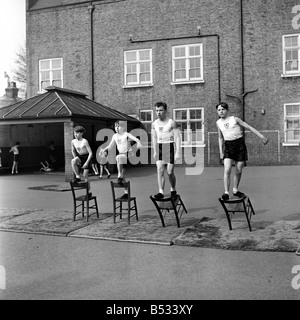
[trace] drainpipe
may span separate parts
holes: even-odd
[[[245,100],[246,96],[250,93],[253,93],[258,91],[258,89],[246,92],[245,91],[245,87],[244,62],[244,38],[243,17],[243,0],[240,0],[240,35],[241,65],[241,91],[242,93],[241,98],[232,95],[226,94],[226,96],[237,99],[241,104],[242,108],[242,120],[245,121]],[[242,129],[243,133],[243,137],[245,138],[245,128],[243,127]]]
[[[90,15],[90,64],[91,68],[90,85],[90,95],[92,100],[94,100],[94,53],[93,34],[93,14],[94,6],[91,1],[91,3],[88,7],[88,12]]]

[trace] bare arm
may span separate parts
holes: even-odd
[[[103,149],[99,150],[103,152],[108,150],[112,148],[115,143],[114,136],[113,136],[108,146],[107,146]]]
[[[71,144],[71,150],[73,158],[75,158],[77,155],[76,150],[72,139]]]
[[[156,131],[155,130],[154,125],[152,122],[151,134],[152,142],[154,151],[153,156],[155,159],[156,155],[157,139]]]
[[[260,138],[262,139],[264,144],[267,144],[268,143],[268,139],[257,130],[245,122],[240,119],[236,117],[235,118],[236,122],[240,125],[247,129],[248,129],[255,134]]]
[[[181,151],[181,134],[180,130],[177,125],[175,121],[172,122],[172,127],[174,131],[174,140],[176,149],[175,154],[175,160],[178,160],[180,157]]]
[[[222,159],[223,161],[224,155],[224,138],[222,133],[218,126],[217,125],[218,133],[218,139],[219,145],[220,159]]]
[[[142,145],[139,139],[134,136],[130,133],[127,133],[128,138],[129,138],[137,143],[137,147],[138,149],[142,147]]]

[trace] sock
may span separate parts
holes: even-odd
[[[227,191],[224,192],[225,194],[229,194],[229,192]]]
[[[159,193],[164,194],[164,190],[163,189],[159,189]]]
[[[171,191],[176,191],[176,190],[175,186],[173,189],[171,186]]]
[[[233,192],[234,194],[238,192],[238,189],[237,188],[233,188]]]

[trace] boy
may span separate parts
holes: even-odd
[[[157,119],[152,124],[152,128],[151,132],[154,148],[154,152],[153,156],[156,160],[158,185],[159,191],[154,197],[157,199],[164,199],[164,193],[165,179],[164,177],[165,165],[167,165],[167,171],[171,188],[171,197],[176,197],[177,192],[176,189],[176,177],[174,171],[175,161],[180,159],[180,155],[181,139],[180,132],[175,122],[171,119],[167,117],[167,104],[163,102],[158,102],[155,104]],[[158,151],[158,157],[156,156]]]
[[[107,151],[100,150],[99,157],[100,155],[100,161],[99,166],[100,164],[100,170],[99,179],[102,179],[103,171],[104,170],[106,171],[107,175],[107,179],[109,179],[110,175],[111,175],[107,167],[108,158],[108,154]]]
[[[19,156],[19,149],[20,143],[18,140],[15,145],[11,148],[9,152],[13,152],[13,157],[14,155],[13,161],[12,170],[11,174],[14,174],[14,171],[17,175],[18,174],[18,170]]]
[[[73,158],[71,161],[71,165],[75,176],[75,182],[81,181],[80,174],[80,169],[83,169],[83,176],[85,181],[89,183],[88,179],[88,175],[91,164],[92,152],[91,148],[88,141],[82,136],[85,132],[85,128],[81,126],[76,126],[74,129],[74,138],[71,142],[71,146]],[[89,193],[89,197],[93,194]]]
[[[135,137],[131,134],[125,131],[126,123],[125,121],[116,121],[115,124],[115,129],[116,133],[112,137],[110,144],[105,148],[100,150],[100,152],[104,152],[112,148],[115,143],[119,153],[116,157],[117,166],[118,174],[118,183],[122,183],[125,182],[125,166],[127,163],[128,157],[128,153],[131,149],[130,140],[134,140],[137,144],[138,149],[142,147],[142,145],[139,139]],[[124,199],[128,199],[128,191],[125,187],[125,194],[120,198]]]
[[[262,139],[264,144],[268,144],[268,139],[248,124],[237,117],[229,115],[228,104],[223,102],[216,106],[217,111],[220,118],[216,121],[219,137],[219,141],[220,159],[224,161],[224,185],[225,191],[221,198],[224,200],[229,200],[229,193],[231,169],[234,160],[236,168],[233,183],[233,196],[240,198],[246,197],[244,193],[237,190],[242,176],[242,170],[246,161],[248,160],[247,149],[244,141],[242,129],[241,127],[248,129]]]

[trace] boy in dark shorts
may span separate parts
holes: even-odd
[[[72,140],[71,144],[73,159],[71,160],[71,164],[73,171],[75,175],[75,182],[81,181],[80,173],[80,169],[83,169],[83,176],[85,181],[89,183],[88,179],[88,175],[91,165],[91,161],[93,154],[90,146],[88,141],[82,136],[85,132],[85,128],[81,126],[76,126],[74,129],[74,135],[75,139]],[[91,192],[89,195],[92,196]]]
[[[175,165],[175,161],[180,159],[181,138],[179,129],[178,129],[175,121],[167,117],[167,104],[164,102],[157,102],[155,105],[156,110],[157,118],[152,124],[152,128],[151,132],[154,149],[153,157],[156,159],[157,173],[158,185],[159,191],[154,197],[159,200],[164,198],[165,176],[164,178],[165,165],[167,165],[167,172],[171,188],[171,197],[176,197],[177,192],[176,189],[176,177],[174,171]]]
[[[220,159],[224,161],[224,185],[225,191],[221,198],[224,200],[229,200],[229,193],[231,169],[234,160],[236,169],[233,181],[233,196],[240,198],[246,197],[244,193],[237,190],[242,176],[242,170],[246,161],[248,160],[247,147],[246,147],[241,126],[248,129],[262,139],[264,144],[268,144],[268,139],[255,129],[237,117],[229,115],[228,105],[223,102],[216,106],[220,119],[216,121],[219,137],[219,141]]]

